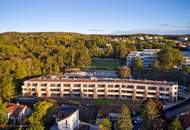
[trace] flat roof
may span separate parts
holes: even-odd
[[[129,79],[115,78],[105,78],[89,77],[74,77],[58,76],[40,76],[42,77],[34,78],[27,81],[40,82],[88,82],[92,83],[99,82],[106,82],[123,83],[128,83],[145,84],[162,85],[176,85],[179,83],[175,82],[160,81],[150,80],[133,80]]]

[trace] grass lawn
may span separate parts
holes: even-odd
[[[94,59],[93,58],[92,63],[89,68],[98,69],[118,69],[116,68],[120,67],[120,63],[118,59],[109,59],[105,58],[101,59],[97,58],[99,59]]]

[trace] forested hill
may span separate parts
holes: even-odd
[[[118,58],[122,63],[129,51],[136,50],[141,50],[145,48],[162,48],[168,46],[176,47],[176,43],[174,40],[166,38],[158,38],[162,36],[158,36],[155,40],[150,40],[150,36],[157,36],[155,35],[148,35],[142,34],[148,37],[143,40],[138,38],[141,34],[135,35],[124,35],[120,36],[116,35],[87,35],[76,33],[61,33],[57,32],[39,33],[23,33],[11,32],[7,33],[1,33],[0,36],[0,94],[1,99],[7,100],[11,98],[14,94],[14,87],[15,85],[19,87],[21,86],[23,80],[27,77],[35,75],[48,74],[60,74],[65,66],[70,66],[84,68],[90,64],[93,57],[105,57]]]

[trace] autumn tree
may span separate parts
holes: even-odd
[[[131,71],[129,67],[126,66],[124,67],[119,68],[119,73],[122,78],[127,78],[131,75]]]
[[[179,118],[175,118],[169,125],[168,130],[183,130],[183,129],[179,120],[177,119]]]
[[[129,109],[128,108],[125,104],[123,107],[122,105],[121,112],[121,116],[119,118],[117,125],[118,130],[131,130],[133,126],[132,125],[132,121]]]
[[[145,104],[143,112],[144,119],[143,123],[144,127],[143,128],[147,130],[157,129],[161,129],[163,126],[163,122],[164,122],[161,117],[162,116],[161,113],[162,105],[161,107],[160,103],[153,99],[149,99]]]
[[[111,130],[111,125],[112,125],[110,120],[108,119],[110,118],[103,118],[103,119],[99,127],[100,129],[101,130]]]

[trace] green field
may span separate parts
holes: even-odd
[[[91,63],[90,68],[97,69],[118,69],[116,68],[120,67],[120,63],[118,59],[109,59],[105,58],[103,59],[93,59],[92,61],[92,65]]]

